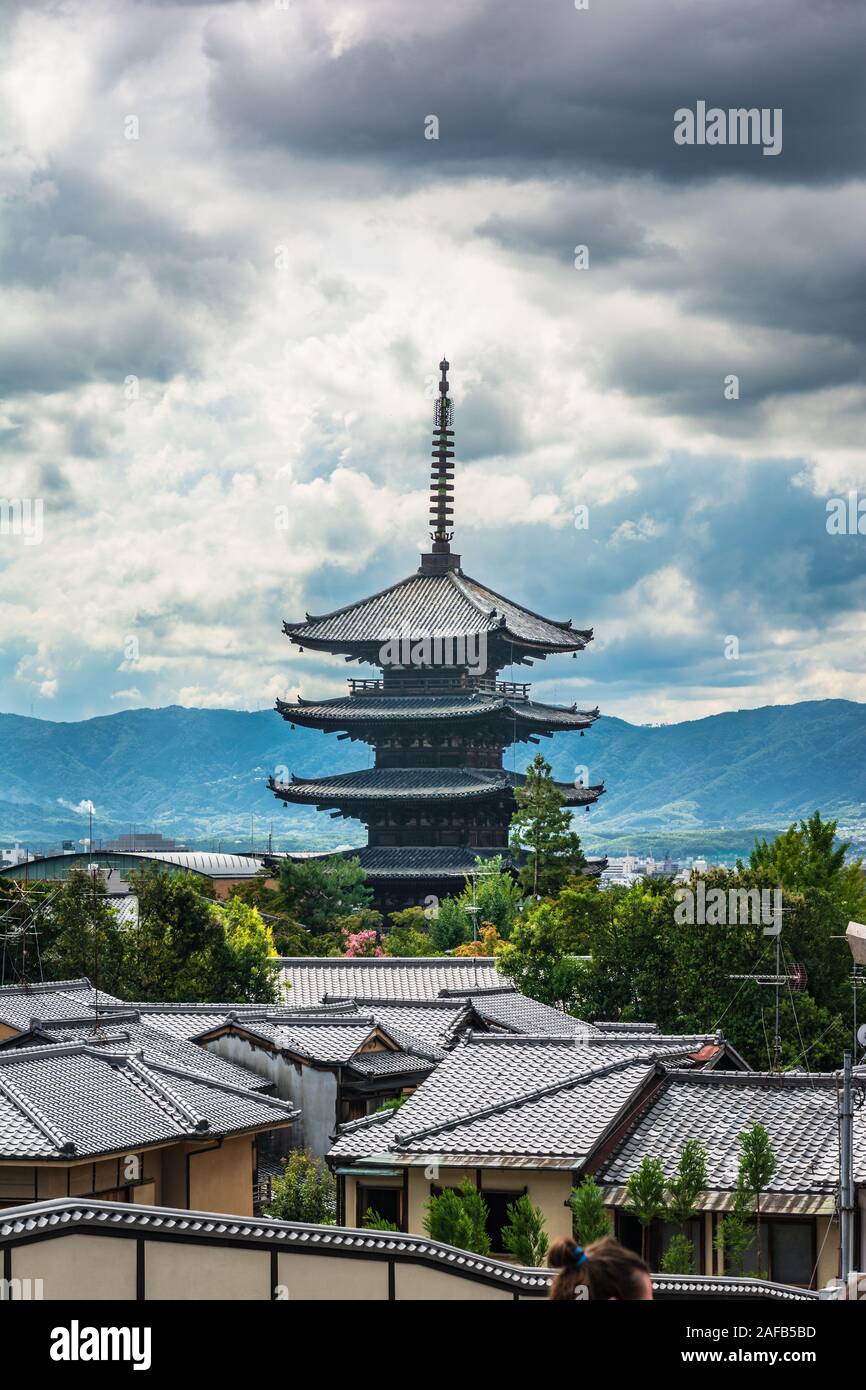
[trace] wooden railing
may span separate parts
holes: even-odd
[[[420,675],[416,678],[404,678],[388,680],[378,679],[350,679],[348,683],[351,696],[373,694],[399,696],[458,694],[475,692],[501,695],[523,701],[528,701],[531,683],[499,682],[487,679],[462,675],[451,677],[424,677]]]

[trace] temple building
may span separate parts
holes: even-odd
[[[435,410],[430,495],[431,550],[422,554],[417,571],[389,588],[327,614],[284,623],[284,632],[299,648],[327,652],[381,671],[379,679],[349,679],[347,696],[321,701],[276,702],[285,720],[364,742],[374,749],[374,765],[366,770],[287,782],[270,779],[271,790],[285,802],[306,804],[366,823],[369,844],[357,852],[381,910],[388,911],[456,893],[481,859],[502,855],[507,865],[514,865],[508,846],[510,821],[524,776],[502,766],[506,748],[563,730],[586,730],[599,713],[533,702],[529,684],[496,679],[504,667],[529,665],[550,655],[580,652],[592,638],[592,630],[575,630],[570,621],[549,620],[498,594],[463,572],[460,555],[453,552],[454,436],[447,361],[443,361]],[[589,806],[604,790],[603,786],[558,784],[569,806]]]

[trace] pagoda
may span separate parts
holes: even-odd
[[[368,845],[345,853],[359,856],[380,910],[388,911],[455,893],[476,869],[476,861],[501,855],[507,866],[516,868],[508,843],[516,790],[526,778],[502,765],[506,748],[563,730],[586,730],[599,713],[532,701],[529,684],[496,679],[504,667],[529,665],[549,655],[580,652],[592,638],[592,631],[542,617],[467,576],[453,550],[454,434],[447,361],[442,361],[435,405],[430,498],[430,551],[421,554],[418,571],[388,588],[327,614],[284,623],[284,632],[297,647],[327,652],[381,671],[377,679],[349,679],[347,695],[322,701],[277,702],[276,708],[285,720],[369,744],[375,754],[370,769],[328,776],[268,782],[278,798],[362,821],[368,829]],[[569,806],[590,806],[605,788],[557,783]]]

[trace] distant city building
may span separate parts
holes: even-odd
[[[11,866],[27,862],[31,857],[25,849],[18,845],[10,848],[0,848],[0,866]]]
[[[105,842],[104,848],[111,851],[134,852],[132,853],[145,851],[156,852],[163,850],[170,851],[179,848],[175,839],[165,837],[160,833],[137,832],[137,833],[124,834]]]
[[[651,855],[644,857],[628,855],[622,857],[608,856],[606,868],[601,872],[600,883],[601,888],[608,888],[615,885],[629,887],[646,877],[665,878],[673,879],[684,874],[687,878],[690,871],[680,871],[680,865],[672,860],[669,854],[661,861]],[[694,862],[706,865],[706,861],[700,860]]]

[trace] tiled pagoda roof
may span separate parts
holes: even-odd
[[[296,704],[278,700],[275,706],[284,719],[304,726],[344,728],[354,725],[393,722],[413,723],[420,720],[449,721],[479,720],[494,717],[531,724],[539,729],[586,729],[598,718],[598,710],[578,710],[576,706],[562,707],[486,693],[455,692],[454,694],[411,696],[361,693],[318,702],[299,699]]]
[[[464,800],[489,798],[523,786],[526,781],[525,775],[501,769],[428,767],[375,768],[318,778],[293,778],[291,783],[281,785],[270,778],[269,785],[277,796],[286,801],[303,803],[338,804],[347,802]],[[576,806],[594,803],[603,792],[603,785],[586,787],[555,783],[568,805]]]
[[[547,619],[502,596],[459,571],[450,569],[440,573],[417,572],[376,594],[322,616],[307,615],[304,622],[283,624],[285,633],[297,643],[352,654],[359,648],[381,645],[407,630],[412,637],[429,632],[454,637],[496,636],[521,648],[534,649],[540,654],[581,651],[592,638],[592,630],[574,630],[570,620],[563,622]]]

